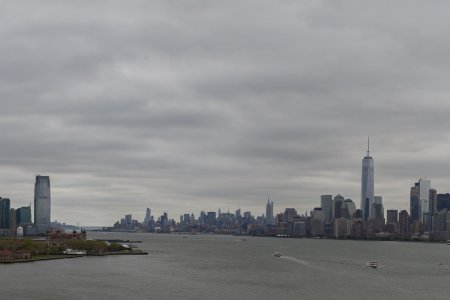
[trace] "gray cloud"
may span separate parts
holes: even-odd
[[[156,215],[166,211],[173,217],[185,212],[241,208],[261,215],[268,194],[276,203],[275,211],[292,206],[302,212],[318,205],[320,193],[342,194],[359,204],[361,161],[365,151],[366,136],[370,134],[375,162],[376,194],[384,195],[385,208],[407,209],[410,185],[420,177],[429,177],[438,191],[449,192],[447,116],[450,110],[448,79],[449,75],[448,4],[412,1],[362,3],[358,1],[243,1],[212,2],[204,1],[134,1],[125,3],[121,1],[46,1],[23,3],[5,1],[0,6],[0,128],[1,132],[0,165],[4,171],[0,184],[3,197],[10,197],[16,207],[30,203],[33,198],[33,176],[38,173],[52,176],[53,218],[71,223],[109,225],[127,212],[142,220],[146,207],[151,207]]]

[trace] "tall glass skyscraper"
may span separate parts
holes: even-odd
[[[429,213],[429,202],[431,185],[431,181],[429,180],[420,179],[411,189],[410,196],[410,211],[411,217],[413,221],[418,220],[423,221],[423,215]]]
[[[374,201],[374,163],[372,157],[370,156],[369,145],[369,139],[368,142],[368,147],[366,156],[362,159],[362,168],[361,191],[361,209],[363,213],[363,217],[366,221],[372,214],[370,212],[372,208]]]
[[[34,209],[34,220],[37,232],[38,233],[44,233],[50,229],[50,211],[51,206],[50,187],[50,183],[49,176],[42,176],[38,175],[36,178],[35,186]]]
[[[0,196],[0,228],[10,228],[10,199],[8,198],[1,198]]]

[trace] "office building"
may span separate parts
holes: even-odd
[[[34,208],[34,219],[36,230],[38,234],[44,233],[50,229],[51,211],[50,181],[49,176],[43,176],[37,175],[35,185]]]
[[[323,212],[324,218],[324,223],[327,224],[331,224],[332,212],[332,195],[321,195],[321,207]]]
[[[273,206],[273,202],[270,202],[270,199],[268,198],[266,206],[266,225],[274,225],[275,221],[274,223]]]
[[[409,234],[410,230],[410,216],[409,216],[407,211],[406,210],[402,210],[399,214],[399,233],[405,235]]]
[[[151,220],[151,209],[149,208],[146,209],[146,214],[144,220],[144,225],[145,227],[149,227]]]
[[[396,224],[398,221],[398,210],[387,210],[387,224]]]
[[[429,213],[429,201],[431,185],[431,181],[429,180],[420,179],[411,189],[410,194],[410,213],[412,222],[418,221],[423,222],[423,215]]]
[[[10,199],[6,198],[0,198],[0,228],[10,228]]]
[[[450,194],[448,193],[444,194],[437,194],[436,196],[436,200],[437,210],[438,212],[444,209],[450,210]]]
[[[346,199],[343,203],[341,207],[341,217],[344,218],[349,219],[353,218],[354,215],[356,211],[356,207],[354,203],[351,199]]]
[[[335,219],[341,218],[342,212],[342,207],[345,200],[345,199],[342,195],[338,194],[333,198],[332,207],[332,218]]]
[[[368,147],[366,156],[362,159],[362,166],[361,189],[361,209],[363,213],[363,217],[366,221],[370,217],[371,213],[372,205],[374,201],[374,163],[373,159],[370,155],[369,146],[369,139],[368,142]]]
[[[17,225],[21,225],[32,224],[31,211],[31,205],[27,207],[21,207],[16,210],[16,219]]]

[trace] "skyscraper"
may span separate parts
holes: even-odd
[[[151,219],[151,210],[152,209],[148,208],[147,207],[146,214],[144,221],[144,226],[147,227],[149,226]]]
[[[273,211],[273,200],[271,203],[270,201],[269,197],[266,206],[266,224],[269,225],[273,225],[275,224],[274,220]]]
[[[1,198],[0,196],[0,228],[10,228],[10,199],[6,198]]]
[[[36,178],[35,186],[34,209],[34,220],[37,232],[38,233],[44,233],[50,229],[50,216],[51,206],[50,187],[50,183],[49,176],[42,176],[38,175]]]
[[[363,213],[363,217],[366,221],[371,214],[370,213],[374,199],[374,163],[369,151],[369,139],[368,144],[367,152],[366,156],[362,159],[362,168],[361,191],[361,209]]]
[[[16,210],[16,221],[18,225],[30,224],[32,223],[31,218],[31,203],[30,206],[25,207],[21,207]]]
[[[323,211],[324,219],[324,223],[327,224],[331,224],[332,212],[332,195],[321,195],[321,207]]]
[[[382,201],[382,196],[374,196],[373,204],[372,204],[370,213],[371,213],[369,217],[372,218],[384,218],[384,207]]]
[[[345,200],[345,199],[342,195],[338,194],[333,198],[332,209],[332,218],[335,219],[342,218],[342,207]]]
[[[431,185],[431,181],[429,180],[419,179],[411,189],[410,196],[410,212],[412,221],[418,220],[423,222],[423,215],[429,213],[429,201]]]

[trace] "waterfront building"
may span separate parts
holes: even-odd
[[[211,212],[207,212],[206,219],[206,225],[211,226],[215,226],[216,224],[216,212],[213,212],[209,211]]]
[[[31,205],[26,207],[21,207],[17,209],[16,210],[16,221],[18,225],[25,225],[32,224],[31,211]]]
[[[384,207],[382,201],[382,196],[374,196],[374,200],[370,211],[370,218],[384,218]]]
[[[389,224],[397,224],[398,222],[398,210],[387,210],[387,219],[386,223]]]
[[[335,219],[341,218],[342,212],[342,206],[345,200],[345,199],[342,195],[338,194],[333,198],[332,207],[332,218]]]
[[[436,201],[437,211],[442,211],[440,210],[446,209],[450,210],[450,194],[448,193],[444,193],[446,194],[437,194],[436,197]]]
[[[438,213],[437,208],[437,190],[432,188],[429,191],[428,219],[428,230],[430,231],[434,231],[435,229],[434,222],[433,222]]]
[[[131,226],[132,224],[132,216],[131,214],[127,214],[124,219],[125,221],[125,225],[127,226]]]
[[[4,229],[10,228],[10,199],[8,198],[1,198],[0,196],[0,228],[6,228]]]
[[[332,214],[332,195],[321,195],[321,207],[323,212],[324,218],[324,223],[327,224],[331,224]]]
[[[44,233],[50,230],[51,210],[51,202],[50,185],[50,181],[49,176],[43,176],[37,175],[35,184],[34,207],[34,220],[36,228],[38,234]]]
[[[314,209],[311,213],[311,232],[312,236],[323,236],[324,234],[324,213],[322,208],[314,208]]]
[[[297,217],[292,224],[293,224],[292,229],[292,235],[293,237],[305,237],[306,235],[306,224],[305,222],[300,220]],[[291,235],[291,234],[287,233],[289,235]]]
[[[410,231],[409,229],[410,227],[410,218],[407,211],[406,210],[402,210],[399,214],[399,231],[401,235],[408,235]]]
[[[356,211],[356,207],[354,203],[351,199],[346,199],[343,203],[341,207],[341,217],[348,219],[351,219]]]
[[[16,213],[16,209],[12,208],[10,208],[10,221],[9,228],[13,230],[14,231],[16,230],[17,226]]]
[[[151,220],[151,210],[152,209],[148,208],[146,210],[146,215],[144,219],[144,227],[148,228],[150,224]]]
[[[350,232],[351,227],[351,223],[350,220],[343,218],[335,218],[334,221],[334,237],[337,238],[346,238],[350,236],[351,234],[351,230]]]
[[[430,214],[431,215],[435,215],[433,214],[437,213],[437,190],[432,188],[429,191],[429,204],[428,211]]]
[[[284,221],[290,223],[292,223],[295,216],[297,216],[297,212],[296,212],[295,208],[286,208],[285,210],[285,214]]]
[[[410,210],[411,218],[412,222],[419,221],[423,223],[423,215],[429,211],[429,201],[431,185],[431,181],[429,180],[419,179],[411,189],[410,194]]]
[[[371,216],[370,211],[372,207],[374,200],[374,163],[373,159],[370,155],[370,145],[368,139],[368,144],[367,153],[365,157],[363,158],[362,163],[361,189],[361,211],[362,209],[364,219],[366,220]]]
[[[266,225],[274,225],[273,205],[273,200],[271,203],[269,198],[269,196],[267,202],[266,207]]]
[[[351,233],[353,238],[357,238],[357,239],[365,237],[365,224],[364,220],[360,217],[352,222],[351,227]]]

